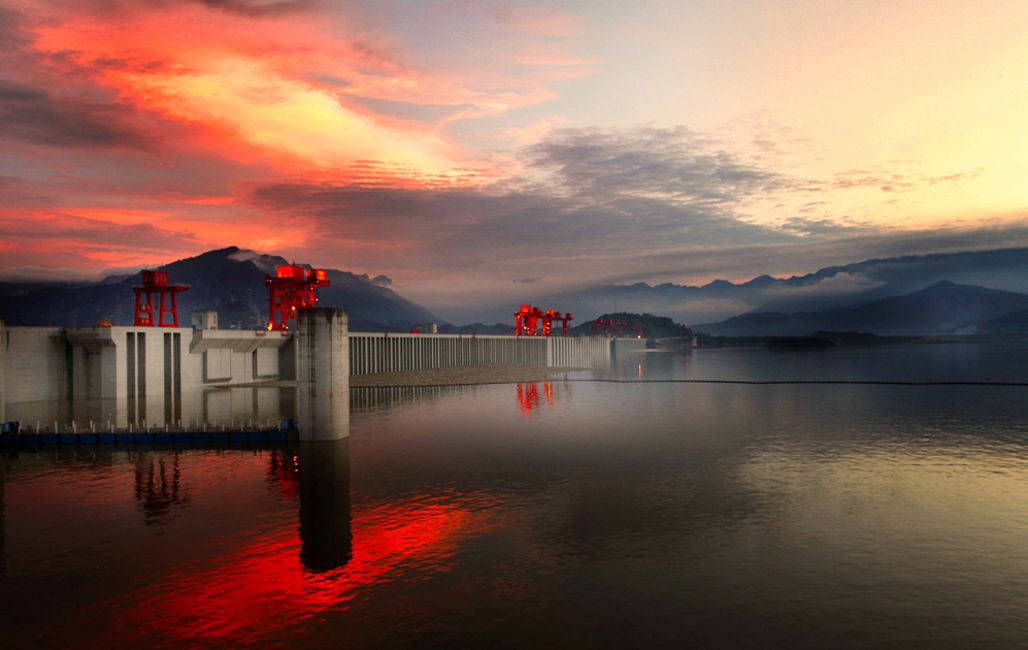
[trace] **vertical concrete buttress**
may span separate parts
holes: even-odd
[[[6,421],[5,417],[6,387],[5,379],[6,377],[6,363],[7,341],[5,327],[3,321],[0,321],[0,422]]]
[[[297,425],[300,441],[339,440],[349,435],[349,348],[348,319],[345,310],[330,308],[312,308],[297,311],[296,353],[297,369]]]

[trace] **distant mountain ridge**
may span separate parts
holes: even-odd
[[[701,286],[668,283],[658,284],[601,285],[574,291],[543,295],[526,294],[520,301],[574,313],[578,319],[592,319],[600,314],[615,311],[661,314],[686,323],[710,323],[752,311],[788,313],[816,311],[911,293],[941,281],[1028,294],[1028,248],[1004,249],[869,259],[849,264],[829,266],[810,273],[780,279],[763,274],[740,284],[718,279]],[[465,310],[464,318],[485,322],[509,320],[509,305],[496,305],[484,310]]]
[[[869,332],[877,335],[892,336],[975,334],[987,329],[986,325],[1011,314],[1028,314],[1028,295],[940,281],[928,287],[908,294],[864,302],[854,305],[811,312],[797,312],[791,313],[754,311],[714,323],[697,324],[694,329],[705,334],[727,336],[805,336],[819,330]]]
[[[179,295],[180,326],[189,326],[190,311],[197,309],[216,309],[221,328],[262,329],[268,316],[268,295],[264,283],[265,275],[273,275],[276,266],[290,263],[282,257],[261,254],[232,246],[173,262],[156,268],[168,272],[170,281],[190,285],[192,289]],[[104,319],[120,325],[132,324],[133,294],[131,287],[141,281],[138,273],[109,281],[68,285],[52,283],[0,283],[0,319],[11,325],[90,326]],[[425,308],[404,298],[386,286],[387,282],[381,276],[374,281],[365,276],[329,268],[327,277],[332,285],[317,292],[321,306],[343,307],[348,310],[352,330],[404,329],[411,324],[433,322],[439,320]]]
[[[522,301],[575,314],[574,325],[582,327],[600,314],[616,312],[655,314],[715,331],[754,335],[804,335],[820,329],[913,334],[964,333],[1028,333],[1028,306],[1019,302],[1028,291],[1028,248],[874,259],[824,268],[812,273],[780,279],[763,274],[741,284],[719,279],[702,286],[659,284],[605,285],[557,295],[524,297]],[[230,246],[164,265],[173,281],[192,285],[192,290],[181,295],[181,324],[187,324],[191,309],[216,308],[223,328],[262,328],[267,314],[267,296],[263,277],[288,260]],[[132,285],[139,282],[139,273],[112,275],[99,282],[0,282],[0,318],[9,324],[85,326],[104,319],[122,325],[132,322]],[[450,326],[423,307],[395,293],[387,276],[370,277],[339,270],[328,270],[331,286],[318,293],[323,305],[348,308],[352,330],[404,331],[412,326],[438,322],[442,332],[480,333],[504,331],[512,327],[510,303],[479,311],[476,325]],[[876,304],[881,313],[874,317],[867,304]],[[1001,293],[970,295],[976,290]],[[918,303],[913,315],[903,311]],[[946,293],[945,301],[931,298]],[[904,300],[879,303],[894,297]],[[1000,298],[1003,293],[1021,296]]]
[[[1005,314],[997,318],[981,323],[979,327],[978,333],[988,335],[1017,334],[1028,334],[1028,309]]]

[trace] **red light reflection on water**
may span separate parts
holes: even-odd
[[[352,557],[344,566],[320,574],[306,571],[299,560],[300,542],[295,526],[268,533],[238,551],[204,563],[204,569],[187,567],[152,585],[125,614],[111,637],[120,640],[160,637],[182,641],[251,643],[329,609],[342,607],[363,590],[391,582],[389,575],[417,563],[428,563],[434,572],[450,569],[446,562],[462,539],[487,528],[473,513],[451,503],[420,506],[380,506],[354,516],[352,524],[353,542]]]
[[[523,415],[527,417],[539,404],[539,398],[538,385],[534,383],[532,384],[522,384],[518,383],[516,388],[517,392],[517,400]]]
[[[294,499],[298,496],[299,464],[298,456],[295,451],[286,449],[275,449],[270,452],[269,464],[267,474],[270,482],[277,486],[283,499],[287,502]]]
[[[541,404],[538,383],[519,383],[516,386],[518,404],[523,416],[528,419],[533,410],[537,410]],[[544,398],[548,406],[552,407],[554,404],[554,390],[552,382],[542,382]]]

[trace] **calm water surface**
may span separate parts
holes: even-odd
[[[717,646],[724,647],[1025,647],[1028,639],[1028,388],[659,384],[597,384],[560,380],[522,385],[355,392],[350,438],[339,445],[257,450],[90,449],[23,453],[3,457],[0,553],[0,617],[7,647],[166,645],[533,647]],[[846,348],[816,353],[702,349],[691,354],[637,353],[608,368],[569,377],[767,379],[1028,380],[1028,347],[1005,344]]]

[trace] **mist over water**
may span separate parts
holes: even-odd
[[[109,448],[22,452],[3,456],[0,621],[15,647],[109,643],[518,647],[731,646],[735,647],[1020,646],[1028,636],[1028,387],[587,383],[574,379],[834,379],[924,381],[1028,381],[1028,346],[1006,343],[846,347],[816,352],[773,352],[760,349],[699,350],[689,354],[637,353],[618,359],[613,368],[576,372],[550,382],[454,388],[353,389],[350,439],[316,447],[228,450]]]

